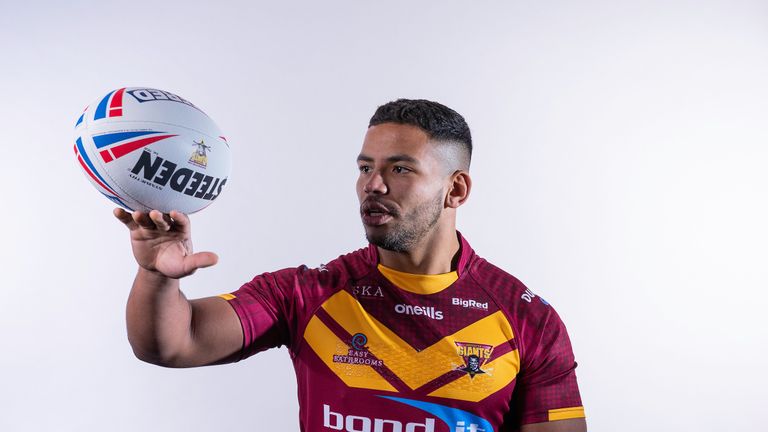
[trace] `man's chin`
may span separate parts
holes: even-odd
[[[394,252],[408,252],[409,248],[402,239],[395,235],[394,235],[388,230],[378,227],[373,228],[366,226],[365,229],[368,242],[382,249]]]

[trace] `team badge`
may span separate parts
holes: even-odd
[[[491,356],[493,351],[493,346],[481,344],[461,342],[455,342],[457,349],[457,354],[463,359],[463,365],[455,366],[455,370],[467,373],[472,380],[476,375],[481,374],[486,374],[490,375],[492,368],[483,368],[485,364]]]
[[[200,142],[192,141],[196,147],[189,159],[189,163],[197,166],[202,168],[206,168],[208,159],[207,156],[207,151],[210,151],[211,147],[205,144],[202,138]]]

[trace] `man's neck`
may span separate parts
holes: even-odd
[[[399,271],[416,274],[439,274],[448,273],[455,270],[452,266],[454,259],[461,246],[454,226],[443,231],[437,230],[428,235],[408,252],[394,252],[378,247],[380,264]]]

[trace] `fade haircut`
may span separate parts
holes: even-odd
[[[370,120],[369,127],[385,123],[396,123],[416,126],[425,131],[431,140],[443,144],[449,144],[458,148],[459,154],[454,158],[460,169],[468,170],[471,161],[472,147],[472,142],[470,130],[464,118],[458,113],[452,109],[439,103],[422,99],[399,99],[380,106]]]

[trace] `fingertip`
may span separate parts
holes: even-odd
[[[130,213],[126,212],[123,208],[114,208],[112,213],[116,218],[122,222],[126,223],[131,221],[132,217]]]
[[[179,222],[180,224],[184,224],[188,223],[189,219],[187,215],[184,213],[177,210],[170,210],[169,214],[173,220]]]

